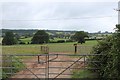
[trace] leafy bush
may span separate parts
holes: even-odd
[[[18,44],[27,44],[25,42],[21,42]]]
[[[2,67],[15,67],[13,68],[3,68],[2,71],[2,77],[3,79],[8,78],[12,75],[9,74],[5,74],[7,73],[11,73],[12,70],[12,73],[15,73],[25,68],[25,66],[20,60],[18,57],[15,57],[11,56],[13,57],[9,56],[3,56],[2,60],[3,58],[2,62],[2,64],[3,62]],[[12,61],[12,62],[11,63],[11,61]]]
[[[57,43],[64,43],[66,41],[64,40],[58,40]]]
[[[49,43],[57,43],[57,41],[49,41]]]
[[[103,40],[101,39],[84,39],[87,41],[99,40]]]
[[[95,47],[94,48],[92,52],[94,54],[101,54],[101,56],[95,56],[91,58],[91,60],[96,61],[100,61],[100,63],[94,64],[90,64],[90,66],[99,68],[100,69],[95,72],[99,74],[99,78],[102,78],[108,80],[108,78],[118,78],[119,80],[120,76],[120,70],[118,66],[120,66],[120,62],[119,64],[120,58],[119,59],[120,55],[119,57],[120,53],[120,25],[116,25],[117,28],[116,33],[114,33],[110,38],[110,36],[108,37],[104,40],[99,42],[99,44]]]

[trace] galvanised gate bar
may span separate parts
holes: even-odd
[[[89,63],[92,63],[96,64],[100,62],[98,61],[90,61],[89,58],[95,56],[102,56],[98,54],[72,54],[56,53],[58,54],[54,53],[50,53],[48,54],[18,54],[10,55],[12,54],[4,55],[3,56],[3,68],[2,66],[3,71],[6,71],[3,73],[3,77],[4,75],[8,75],[10,79],[11,78],[34,78],[38,79],[42,78],[47,79],[51,78],[53,80],[57,78],[72,78],[70,77],[75,74],[73,74],[74,71],[83,70],[88,70],[86,69],[94,70],[98,70],[97,66],[94,68],[88,66]],[[14,64],[16,65],[13,65]]]

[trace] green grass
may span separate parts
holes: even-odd
[[[25,43],[28,43],[29,42],[30,44],[32,37],[28,37],[30,38],[21,38],[20,40]],[[57,38],[53,38],[55,39],[50,39],[50,41],[54,41],[57,42],[59,40],[67,40],[69,39]]]
[[[40,51],[40,47],[45,45],[49,47],[49,51],[52,52],[63,52],[70,53],[74,53],[74,46],[72,45],[76,42],[72,42],[70,43],[52,43],[46,44],[40,45],[42,44],[36,44],[22,45],[18,45],[6,46],[2,46],[2,53],[5,54],[21,54],[19,53],[24,54],[37,54],[42,53]],[[89,50],[92,48],[89,49],[89,47],[87,49],[87,46],[92,46],[91,47],[97,44],[97,41],[86,41],[86,43],[81,45],[82,44],[78,44],[78,53],[82,52],[82,50],[90,52]],[[85,50],[86,49],[88,50]]]
[[[60,43],[48,44],[46,45],[50,48],[49,51],[52,52],[61,52],[70,53],[74,53],[74,46],[72,46],[76,43],[74,42],[70,42],[72,43]],[[78,44],[78,48],[77,49],[78,53],[83,53],[81,54],[86,53],[90,53],[91,50],[93,46],[97,44],[97,41],[86,41],[86,43],[84,44]]]
[[[2,78],[4,79],[4,78],[9,78],[11,75],[8,74],[5,74],[5,73],[11,73],[11,71],[15,73],[21,71],[21,70],[25,69],[26,65],[21,62],[20,57],[17,57],[17,56],[12,56],[11,58],[10,56],[4,56],[4,57],[2,57],[2,67],[10,67],[11,66],[11,67],[15,67],[15,68],[12,68],[10,69],[10,68],[4,68],[2,69],[2,73],[4,73],[4,74],[2,74]],[[12,60],[12,62],[6,62],[6,61],[11,61]],[[4,62],[5,61],[5,62]]]
[[[20,39],[21,41],[25,43],[30,42],[31,42],[32,37],[30,37],[28,38]]]
[[[72,79],[73,78],[97,78],[97,75],[94,73],[88,70],[77,70],[73,71]]]
[[[41,53],[40,52],[40,45],[13,45],[11,46],[2,46],[2,53],[5,54],[20,54],[18,53],[23,54],[32,54],[30,53],[35,54]]]
[[[90,41],[86,41],[86,43],[84,44],[81,45],[92,46],[93,46],[97,44],[98,43],[97,40],[92,40]],[[79,42],[79,44],[80,44],[80,43]]]

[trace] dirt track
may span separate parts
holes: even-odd
[[[47,72],[46,67],[46,63],[41,63],[43,64],[38,63],[38,57],[33,57],[33,58],[22,61],[26,64],[26,68],[28,68],[17,73],[18,74],[12,77],[13,78],[47,78],[46,74],[45,76],[46,70]],[[49,67],[66,67],[66,68],[70,66],[73,62],[49,62]],[[49,73],[53,73],[49,75],[49,78],[54,78],[59,74],[53,74],[56,73],[60,73],[66,69],[59,68],[55,69],[56,68],[49,68]],[[58,61],[62,61],[61,60],[67,61],[68,60],[72,60],[76,61],[78,58],[67,56],[57,56],[59,57],[54,60]],[[72,69],[68,69],[63,73],[61,73],[63,74],[57,77],[58,78],[71,78],[71,75],[64,75],[67,74],[72,74]],[[75,63],[78,65],[77,66],[81,67],[85,64],[81,64],[79,61],[79,63]],[[45,61],[46,57],[45,59],[45,56],[41,56],[40,59],[44,61]],[[51,56],[50,55],[49,60],[55,58],[55,56]],[[73,65],[72,67],[73,69],[76,65]],[[46,69],[38,69],[40,68],[44,68]],[[38,75],[40,74],[44,74],[45,75]],[[82,61],[84,60],[79,60]],[[18,75],[21,74],[23,75]]]

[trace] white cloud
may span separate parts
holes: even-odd
[[[118,2],[120,0],[1,0],[0,2]]]
[[[109,2],[82,2],[84,3],[78,2],[44,2],[40,3],[24,2],[6,2],[8,3],[3,3],[3,11],[4,15],[2,16],[3,18],[3,20],[18,20],[16,21],[4,21],[3,24],[3,28],[26,29],[51,29],[68,30],[83,30],[91,32],[100,31],[100,30],[104,31],[108,30],[109,31],[113,31],[114,26],[117,22],[117,14],[113,9],[117,7],[117,3]],[[80,18],[80,19],[70,19],[72,18]],[[101,16],[105,18],[97,18]],[[56,20],[48,20],[50,19],[58,19]],[[63,20],[66,18],[68,18],[68,20]],[[106,16],[112,16],[107,18]],[[89,19],[85,19],[84,18],[88,18]],[[24,21],[21,21],[22,20]],[[29,21],[26,21],[27,20]],[[32,20],[34,21],[31,21]],[[36,20],[38,21],[35,21]]]

